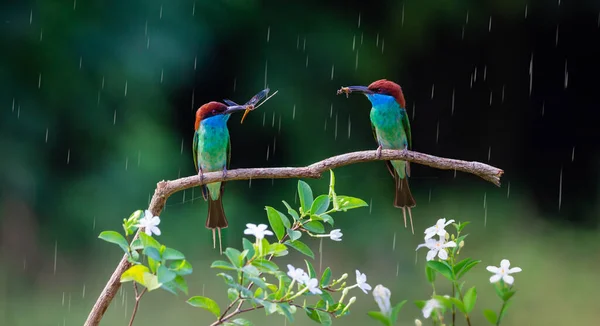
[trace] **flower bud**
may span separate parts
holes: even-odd
[[[337,280],[340,281],[344,280],[349,276],[347,275],[349,274],[345,273]]]
[[[446,242],[450,237],[450,234],[449,233],[445,233],[445,238]]]
[[[414,324],[415,322],[415,326],[422,326],[422,322],[418,319],[415,319]]]
[[[351,297],[347,305],[348,306],[349,306],[355,302],[356,301],[356,297],[354,296],[352,297]]]
[[[374,288],[373,292],[374,299],[379,307],[382,314],[386,316],[390,316],[391,312],[391,305],[390,301],[391,291],[387,288],[380,284]]]
[[[463,240],[459,243],[458,247],[459,245],[459,249],[460,248],[464,247],[464,240]]]

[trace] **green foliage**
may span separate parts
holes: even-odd
[[[195,307],[206,309],[208,311],[212,313],[217,317],[219,317],[221,311],[217,303],[213,300],[209,298],[201,296],[194,296],[187,300],[187,303]]]

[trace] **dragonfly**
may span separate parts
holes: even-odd
[[[270,97],[274,96],[277,92],[273,93],[271,96],[267,97],[271,89],[267,88],[261,91],[255,95],[248,101],[243,105],[246,109],[240,123],[243,123],[244,119],[245,119],[249,112],[255,109],[263,103],[267,101]],[[224,99],[223,102],[230,106],[240,106],[235,102],[228,99]],[[261,104],[257,104],[264,99],[265,99]]]

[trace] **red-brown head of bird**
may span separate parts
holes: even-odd
[[[202,122],[213,123],[217,124],[222,123],[226,124],[229,117],[232,113],[244,111],[247,108],[244,106],[236,105],[232,106],[228,106],[222,103],[213,101],[205,104],[200,107],[196,113],[195,126],[195,130],[198,130]]]
[[[406,104],[404,96],[401,87],[397,84],[391,81],[383,79],[372,82],[368,87],[364,86],[353,86],[343,87],[339,92],[348,94],[352,92],[357,92],[365,94],[374,105],[378,102],[385,101],[385,98],[394,98],[401,108],[406,108]]]

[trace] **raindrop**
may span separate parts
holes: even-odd
[[[29,20],[30,26],[32,23],[32,19],[33,11],[31,10],[30,12],[30,16]]]
[[[70,147],[68,150],[66,162],[68,165],[70,162]]]
[[[194,61],[194,70],[198,69],[197,68],[197,56],[195,56]]]
[[[184,145],[184,138],[182,138],[181,142],[180,151],[180,155],[184,154],[183,153]]]
[[[490,91],[489,102],[490,107],[492,104],[493,91]]]
[[[151,38],[147,37],[147,49],[149,49],[150,39]]]
[[[372,212],[372,206],[373,206],[372,204],[373,200],[371,197],[369,207],[369,212],[370,216]]]
[[[268,26],[266,39],[267,41],[268,44],[270,40],[270,26]]]
[[[40,28],[40,34],[39,41],[41,42],[43,39],[43,28]]]
[[[160,8],[159,15],[159,19],[162,19],[163,13],[163,5],[161,5]]]
[[[491,157],[491,146],[489,146],[488,153],[488,163],[490,161]]]
[[[333,80],[334,76],[334,65],[332,65],[331,72],[331,80]]]
[[[20,117],[20,104],[18,105],[17,114],[17,119],[21,118]]]
[[[263,128],[265,126],[266,118],[266,112],[263,112],[263,124],[262,122]]]
[[[507,187],[507,199],[509,198],[510,194],[510,182],[509,180]]]
[[[332,118],[333,108],[333,103],[331,103],[330,110],[330,118]]]
[[[381,51],[383,55],[385,44],[385,40],[386,39],[382,38],[382,48]]]
[[[376,47],[380,46],[379,45],[379,33],[377,33],[376,40]]]
[[[531,55],[529,69],[529,96],[531,96],[532,90],[533,71],[533,52]]]
[[[272,129],[274,127],[275,119],[275,112],[273,112],[272,117]]]
[[[439,126],[440,124],[438,119],[436,130],[436,144],[438,144],[439,136]]]
[[[358,20],[358,28],[360,28],[361,22],[361,14],[359,11]]]
[[[454,114],[455,102],[455,89],[453,89],[452,96],[451,113],[452,116]]]
[[[396,277],[400,276],[399,275],[400,263],[398,260],[397,264],[396,273]]]
[[[401,26],[402,28],[404,24],[405,14],[405,7],[403,2],[402,7],[402,13],[401,22]]]
[[[545,101],[543,101],[542,104],[542,111],[541,113],[543,117],[545,113]]]
[[[415,116],[415,112],[416,102],[417,101],[413,102],[412,111],[412,119],[414,122]]]
[[[455,179],[457,175],[457,171],[455,168],[454,170],[454,177]]]
[[[503,85],[502,88],[501,102],[503,103],[504,102],[505,94],[505,85]]]
[[[575,145],[572,150],[572,163],[574,161],[575,147]]]
[[[462,28],[461,39],[464,40],[465,31],[465,27],[463,24]]]
[[[305,51],[306,47],[306,37],[304,37],[303,42],[303,53]]]
[[[83,287],[82,294],[82,298],[85,298],[86,286],[84,282]]]
[[[55,240],[55,244],[54,257],[54,266],[53,270],[55,276],[56,275],[57,265],[57,240]],[[64,304],[64,292],[63,294],[63,306]]]
[[[483,80],[486,81],[487,77],[487,65],[484,65],[484,69]]]
[[[473,82],[476,82],[477,80],[477,66],[476,65],[474,69],[474,73],[473,76],[474,74]]]
[[[46,144],[48,141],[48,136],[49,130],[50,129],[46,128],[45,139]]]
[[[266,155],[266,159],[268,162],[269,158],[270,150],[270,145],[268,145]]]
[[[355,70],[357,70],[358,66],[358,61],[359,57],[358,53],[359,54],[357,50],[356,52],[355,66]]]
[[[236,91],[237,81],[237,77],[234,78],[233,86],[233,90],[234,92]]]
[[[431,202],[432,193],[432,189],[430,187],[429,191],[428,202]]]
[[[125,168],[125,170],[128,170],[128,157],[126,157]]]
[[[395,251],[396,243],[396,232],[394,232],[392,247],[392,251]]]
[[[431,91],[431,99],[433,99],[434,95],[435,86],[436,85],[432,84]]]
[[[38,83],[38,89],[42,88],[41,87],[42,78],[42,74],[40,73],[39,72]]]
[[[68,312],[70,312],[71,306],[71,293],[69,293],[68,306]]]
[[[148,33],[148,20],[146,20],[145,23],[145,35],[143,36],[147,37]]]
[[[62,295],[62,301],[61,305],[64,306],[65,300],[65,292],[63,292]]]
[[[484,193],[483,204],[483,208],[486,208],[487,206],[487,192]]]
[[[82,56],[80,56],[79,64],[79,68],[81,71],[82,67]]]
[[[348,117],[348,139],[350,139],[351,133],[351,119],[349,115]]]
[[[561,209],[562,197],[562,184],[563,174],[563,170],[562,166],[560,170],[559,183],[559,192],[558,203],[558,207],[559,211]]]
[[[195,87],[192,92],[191,99],[191,110],[192,112],[195,106],[194,104],[195,102]]]
[[[296,48],[298,51],[299,47],[299,34],[297,34],[297,41]]]
[[[186,193],[184,189],[182,199],[182,204],[186,202],[185,201],[186,195],[185,197]]]
[[[124,90],[124,97],[128,96],[127,95],[128,89],[128,82],[126,79]],[[162,82],[162,72],[161,74],[161,84]]]
[[[249,182],[249,188],[251,188],[252,180],[250,177]]]
[[[13,98],[12,105],[12,112],[14,112],[15,106],[15,98]]]
[[[470,88],[472,88],[473,84],[473,73],[471,73],[470,84]]]
[[[360,44],[363,45],[364,37],[364,33],[361,33],[361,37]]]
[[[96,218],[94,215],[93,220],[92,230],[95,230],[96,222]]]
[[[491,32],[492,22],[492,18],[490,15],[488,27],[488,31]]]
[[[561,4],[561,0],[558,0],[558,6],[562,5]]]
[[[267,88],[267,84],[268,68],[268,60],[265,60],[265,64],[264,79],[264,87],[265,89]],[[308,65],[308,55],[307,57],[307,67]]]
[[[276,137],[274,137],[273,146],[273,155],[275,154],[276,148]]]
[[[161,68],[161,71],[160,82],[162,85],[164,78],[164,68]]]
[[[469,20],[469,11],[466,12],[466,17],[465,24],[468,24]]]
[[[568,86],[568,76],[567,61],[565,61],[564,78],[564,88],[566,89]]]
[[[294,121],[295,118],[296,106],[294,103],[293,108],[293,114],[292,118]],[[263,124],[264,126],[264,123]]]
[[[557,24],[556,30],[555,43],[555,47],[559,46],[558,45],[559,35],[559,24]]]
[[[354,34],[353,39],[352,47],[352,51],[354,52],[356,47],[356,34]]]
[[[488,226],[487,225],[487,210],[486,199],[487,193],[484,193],[484,227]]]
[[[600,28],[600,11],[599,11],[597,23],[597,27]]]
[[[196,2],[194,2],[193,5],[192,12],[192,16],[195,16]]]
[[[337,140],[338,123],[338,115],[336,112],[335,124],[334,135],[334,139]]]
[[[101,85],[101,89],[103,90],[105,86],[105,78],[103,75]]]
[[[309,60],[308,54],[306,57],[306,68],[308,68]]]
[[[113,118],[113,125],[117,124],[116,123],[117,112],[115,108]]]
[[[328,130],[327,129],[327,121],[329,120],[325,119],[324,127],[324,131]]]
[[[528,5],[526,4],[525,6],[524,17],[527,18],[528,14]]]
[[[282,132],[281,131],[281,116],[280,114],[278,121],[278,133]]]

